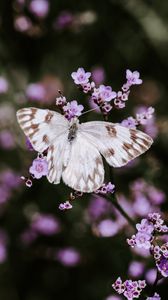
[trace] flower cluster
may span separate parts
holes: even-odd
[[[163,221],[159,213],[151,213],[149,214],[148,215],[148,219],[142,219],[141,223],[136,225],[136,227],[138,231],[136,234],[131,237],[131,239],[127,239],[128,244],[132,247],[138,246],[136,247],[140,248],[151,249],[153,240],[154,240],[154,234],[157,232],[164,232],[162,233],[168,232],[168,228],[165,224],[164,226],[164,219]]]
[[[106,86],[101,84],[98,88],[95,83],[95,82],[89,80],[91,76],[91,72],[87,72],[82,68],[78,68],[78,70],[71,75],[73,79],[75,84],[85,93],[87,93],[91,96],[91,100],[98,106],[103,114],[106,115],[110,112],[113,106],[118,109],[124,108],[130,92],[130,88],[132,85],[141,84],[142,80],[139,78],[140,74],[136,71],[132,72],[129,70],[126,71],[126,79],[127,79],[126,83],[122,86],[121,91],[116,92],[112,90],[112,86]],[[111,102],[113,99],[113,105]]]
[[[128,97],[130,93],[130,87],[133,85],[137,85],[142,84],[142,80],[139,78],[140,76],[139,72],[135,71],[133,72],[129,70],[126,70],[126,79],[127,79],[126,83],[124,83],[121,89],[121,91],[118,91],[116,97],[114,101],[114,104],[115,108],[120,109],[124,108],[125,106],[125,104],[128,99]]]
[[[146,284],[145,280],[131,281],[133,280],[127,280],[124,282],[123,283],[120,277],[119,277],[112,286],[114,289],[118,294],[122,294],[129,300],[131,300],[135,298],[139,298],[140,295],[142,291],[146,286]]]
[[[110,182],[106,183],[104,183],[100,188],[95,191],[96,194],[103,194],[114,193],[115,185]]]
[[[163,277],[168,277],[168,242],[160,246],[156,245],[152,247],[151,246],[151,251],[153,255],[156,262],[156,265],[159,271]]]
[[[137,127],[135,126],[142,125],[146,125],[149,119],[150,120],[151,120],[155,111],[153,107],[150,107],[146,108],[143,112],[139,113],[136,114],[135,118],[133,117],[129,117],[121,122],[121,125],[129,128],[133,128],[133,129]]]
[[[64,115],[69,121],[74,118],[77,117],[79,117],[84,108],[83,105],[78,104],[76,100],[72,100],[74,101],[67,102],[66,97],[65,97],[61,95],[60,97],[56,98],[56,105],[61,111]]]
[[[152,297],[147,297],[147,299],[145,300],[161,300],[161,296],[160,298],[159,294],[155,293]]]

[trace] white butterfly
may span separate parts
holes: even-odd
[[[52,183],[56,184],[60,183],[61,176],[66,185],[78,191],[89,193],[98,189],[104,183],[104,168],[102,159],[102,155],[111,167],[120,167],[126,164],[131,160],[148,150],[152,143],[152,138],[139,130],[126,128],[120,125],[102,121],[93,121],[79,124],[79,120],[75,118],[69,121],[62,115],[54,111],[44,109],[30,108],[20,109],[17,113],[17,118],[19,123],[25,134],[29,139],[36,151],[41,153],[48,149],[47,154],[47,159],[49,171],[47,178]]]

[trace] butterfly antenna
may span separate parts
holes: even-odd
[[[98,108],[94,108],[89,110],[88,110],[82,113],[81,115],[83,115],[89,112],[94,111]]]

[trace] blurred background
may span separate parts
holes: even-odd
[[[81,67],[92,72],[92,77],[97,85],[102,84],[110,85],[118,92],[125,81],[125,69],[140,72],[144,84],[133,87],[126,108],[121,110],[111,110],[110,121],[119,122],[150,106],[155,107],[155,116],[142,128],[154,138],[154,144],[149,152],[124,168],[114,171],[115,183],[121,205],[137,222],[150,212],[161,211],[166,221],[168,215],[167,210],[168,175],[167,171],[168,131],[167,111],[168,107],[168,87],[167,83],[168,63],[168,2],[156,0],[108,0],[104,1],[82,0],[78,1],[52,0],[0,0],[0,7],[0,299],[5,300],[53,300],[57,299],[100,300],[119,300],[124,298],[116,297],[111,285],[117,277],[139,279],[145,278],[150,288],[155,278],[154,262],[149,253],[144,251],[136,252],[131,250],[125,240],[134,233],[131,228],[110,202],[97,195],[85,196],[74,201],[73,209],[63,212],[58,209],[60,203],[67,201],[70,189],[62,184],[55,186],[51,184],[44,178],[35,182],[29,189],[19,177],[27,176],[29,168],[37,153],[27,148],[24,136],[16,121],[16,112],[18,108],[31,106],[55,109],[55,101],[59,89],[70,100],[77,99],[86,109],[90,108],[89,97],[79,92],[72,80],[71,73]],[[166,281],[162,281],[157,288],[163,300],[167,300],[166,291]],[[82,120],[102,120],[100,113],[89,113]]]

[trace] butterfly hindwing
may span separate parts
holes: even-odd
[[[151,137],[141,131],[134,129],[130,129],[122,126],[118,124],[114,124],[109,122],[93,121],[92,122],[88,122],[80,124],[80,130],[83,135],[91,143],[97,147],[97,148],[104,157],[109,164],[114,167],[120,167],[126,164],[133,159],[137,157],[143,153],[148,150],[152,143],[153,142]]]
[[[78,191],[89,193],[94,191],[98,189],[103,183],[104,179],[104,168],[101,155],[97,149],[93,145],[89,143],[85,137],[78,133],[76,139],[72,143],[70,151],[69,160],[67,165],[62,174],[63,181],[69,186],[74,189]]]
[[[32,107],[28,108],[24,108],[17,111],[17,120],[25,134],[29,139],[34,149],[39,152],[42,152],[48,148],[51,144],[55,138],[56,138],[68,129],[68,121],[60,114],[54,111],[49,110],[45,109],[40,109]]]

